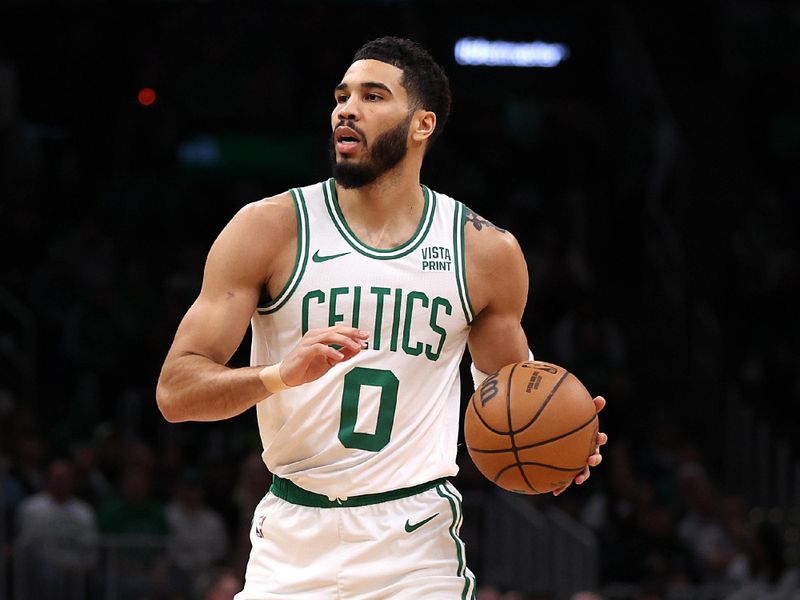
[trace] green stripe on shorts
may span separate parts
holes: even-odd
[[[464,545],[456,533],[456,529],[460,526],[461,518],[461,505],[460,501],[446,486],[446,484],[436,486],[437,494],[443,498],[447,499],[450,505],[453,517],[452,523],[449,528],[450,534],[456,546],[456,551],[458,564],[457,571],[457,577],[464,577],[464,586],[461,596],[461,600],[469,600],[475,598],[474,581],[467,574]]]

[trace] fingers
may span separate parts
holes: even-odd
[[[294,386],[318,379],[336,365],[353,357],[367,346],[368,332],[355,328],[338,325],[332,327],[309,330],[295,347],[282,361],[281,375],[286,384]]]
[[[589,478],[590,474],[588,465],[570,482],[565,485],[555,489],[552,492],[553,496],[558,496],[564,492],[573,482],[577,484],[581,484]]]
[[[600,465],[603,459],[599,448],[608,442],[608,435],[602,432],[598,432],[596,438],[596,447],[594,453],[587,458],[587,466],[575,477],[573,481],[566,485],[558,488],[552,491],[553,496],[557,496],[564,492],[572,483],[580,485],[587,481],[591,475],[590,467],[596,467]],[[599,396],[594,399],[597,413],[605,406],[605,399]]]
[[[574,480],[575,483],[579,485],[584,483],[585,481],[589,479],[590,475],[591,475],[589,467],[587,466],[578,474]]]
[[[599,431],[596,438],[596,447],[594,453],[588,457],[587,462],[589,467],[595,467],[599,465],[602,461],[602,456],[600,452],[600,447],[608,442],[608,435]]]
[[[582,484],[590,478],[590,466],[596,466],[601,462],[602,458],[599,454],[594,454],[589,459],[589,465],[587,466],[569,483],[552,491],[553,496],[557,496],[564,492],[573,482],[578,485]],[[594,463],[593,459],[598,459]]]
[[[340,334],[355,339],[366,339],[370,336],[366,331],[352,327],[339,325],[335,326],[309,330],[304,337],[309,338],[314,338],[331,333]]]
[[[604,408],[606,404],[606,399],[602,396],[598,396],[593,399],[593,400],[595,407],[597,413],[598,413]]]
[[[312,353],[323,356],[328,360],[329,364],[334,364],[346,358],[344,353],[332,347],[325,344],[315,344],[310,349]]]
[[[367,332],[356,328],[339,326],[329,328],[316,330],[310,330],[303,339],[304,344],[311,345],[320,343],[328,345],[335,344],[351,350],[356,353],[366,346],[366,340],[369,336]]]
[[[602,455],[600,453],[600,447],[608,442],[608,436],[604,433],[601,432],[597,434],[597,446],[594,453],[587,458],[587,465],[574,479],[570,484],[560,487],[552,491],[553,495],[557,496],[564,492],[573,482],[578,485],[581,485],[589,479],[591,475],[590,467],[596,467],[600,465],[603,459]]]
[[[355,340],[349,337],[339,334],[331,333],[313,341],[314,344],[337,345],[343,348],[349,349],[355,352],[359,351],[365,347],[366,342],[359,340]]]

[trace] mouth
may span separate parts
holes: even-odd
[[[341,154],[346,155],[354,153],[360,146],[362,142],[362,139],[358,132],[347,126],[340,126],[336,128],[334,135],[336,150]]]

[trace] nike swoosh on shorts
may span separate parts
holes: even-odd
[[[427,523],[436,517],[440,513],[437,513],[413,525],[407,520],[405,524],[405,531],[409,533],[413,532]]]

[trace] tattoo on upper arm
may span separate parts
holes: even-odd
[[[506,230],[495,225],[482,217],[470,209],[465,207],[465,223],[468,222],[472,223],[476,230],[480,231],[484,227],[491,227],[502,233],[506,233]]]

